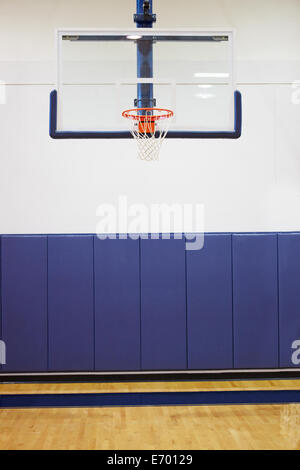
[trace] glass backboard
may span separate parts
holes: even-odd
[[[57,30],[57,99],[56,132],[62,132],[121,133],[128,131],[128,123],[122,116],[123,110],[144,105],[171,109],[174,114],[169,133],[175,132],[184,133],[233,133],[236,129],[236,102],[234,76],[234,34],[233,30],[221,31],[177,31],[155,30],[148,27],[124,31],[100,30]]]

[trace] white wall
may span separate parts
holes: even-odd
[[[297,90],[292,88],[292,83],[300,78],[300,0],[294,0],[170,0],[154,0],[154,12],[158,15],[157,28],[211,27],[234,27],[237,31],[237,75],[238,87],[243,93],[243,137],[237,141],[203,140],[169,140],[164,142],[159,163],[149,164],[137,160],[135,144],[131,140],[59,141],[51,140],[48,135],[48,123],[49,93],[55,84],[55,60],[54,31],[56,27],[98,27],[127,28],[133,26],[132,15],[135,10],[135,0],[84,0],[0,0],[0,81],[5,82],[5,98],[0,89],[0,233],[40,233],[95,232],[97,223],[96,208],[103,202],[116,203],[119,195],[127,195],[129,203],[203,203],[205,207],[205,230],[210,231],[245,231],[300,230],[300,95],[298,91],[298,104],[292,102],[292,97],[297,98]]]

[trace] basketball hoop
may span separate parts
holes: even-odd
[[[132,109],[126,110],[122,113],[122,117],[129,119],[131,123],[130,131],[137,143],[138,147],[138,157],[142,160],[150,161],[154,160],[158,160],[161,145],[168,132],[171,120],[174,114],[171,110],[159,108],[136,108]]]

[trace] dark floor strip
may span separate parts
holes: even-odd
[[[229,391],[207,392],[171,392],[139,393],[107,393],[73,394],[31,394],[9,395],[0,395],[0,408],[23,408],[62,407],[103,407],[144,406],[157,406],[212,405],[247,404],[273,404],[296,403],[300,402],[300,390],[272,390],[268,391]]]
[[[7,383],[11,382],[16,383],[94,383],[139,382],[184,382],[207,381],[242,380],[259,380],[300,379],[300,370],[293,371],[289,370],[285,371],[284,370],[278,371],[275,369],[272,371],[239,372],[215,373],[190,373],[148,374],[137,374],[133,373],[127,374],[120,374],[116,373],[111,375],[101,374],[88,375],[82,374],[45,374],[25,375],[19,374],[5,375],[0,373],[0,383]]]

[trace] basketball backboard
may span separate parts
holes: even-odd
[[[235,89],[234,52],[234,30],[184,31],[156,30],[149,27],[122,31],[104,30],[57,30],[57,88],[51,93],[50,135],[55,138],[116,138],[131,137],[126,119],[122,118],[122,111],[135,107],[155,107],[171,109],[174,114],[167,137],[212,138],[238,138],[241,132],[241,96]]]

